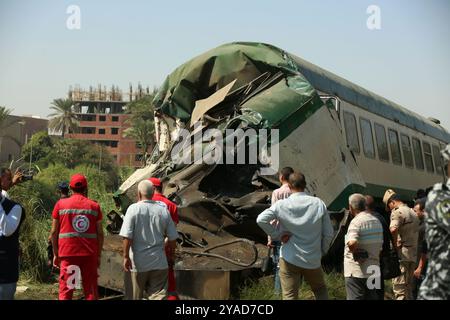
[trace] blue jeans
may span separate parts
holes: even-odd
[[[280,254],[281,242],[277,241],[272,241],[273,249],[273,253],[272,258],[274,269],[273,269],[275,277],[274,286],[274,290],[277,294],[281,293],[281,284],[279,274],[279,264]]]
[[[16,287],[17,283],[9,283],[5,284],[0,284],[0,300],[14,300],[15,290],[16,292]]]

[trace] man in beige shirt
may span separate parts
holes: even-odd
[[[388,210],[391,211],[390,224],[390,230],[394,241],[393,242],[399,254],[401,275],[392,280],[394,296],[396,300],[413,300],[412,294],[414,273],[417,256],[417,252],[419,229],[419,219],[412,209],[402,202],[397,194],[393,190],[389,189],[385,193],[383,200]]]

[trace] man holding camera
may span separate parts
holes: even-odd
[[[2,196],[8,199],[10,198],[8,192],[12,186],[16,185],[23,181],[23,173],[17,170],[13,177],[12,172],[9,168],[1,168],[0,175],[1,188],[1,192]]]

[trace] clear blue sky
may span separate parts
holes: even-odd
[[[435,117],[441,120],[446,128],[450,130],[450,2],[446,0],[370,0],[315,1],[233,0],[216,1],[198,0],[183,1],[95,0],[50,1],[0,0],[0,104],[14,109],[14,114],[48,115],[50,102],[55,98],[66,96],[70,85],[79,84],[84,87],[101,83],[108,86],[115,84],[126,90],[129,82],[155,86],[160,85],[167,74],[179,65],[194,56],[223,43],[234,41],[257,41],[271,43],[398,103],[422,115]],[[381,30],[370,31],[366,26],[367,8],[371,3],[381,8]],[[81,8],[81,30],[66,29],[67,8],[71,3]]]

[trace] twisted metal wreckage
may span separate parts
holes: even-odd
[[[111,234],[105,238],[105,250],[100,275],[100,285],[123,292],[121,245],[118,233],[121,223],[121,217],[132,202],[136,201],[137,183],[154,175],[162,179],[166,196],[178,204],[180,222],[177,227],[180,236],[176,267],[178,291],[181,295],[197,298],[229,298],[242,280],[252,275],[261,275],[260,269],[267,255],[266,236],[256,223],[256,216],[270,206],[271,192],[280,185],[275,171],[270,175],[262,175],[260,171],[274,163],[262,163],[260,154],[257,162],[228,164],[220,163],[209,164],[181,163],[173,160],[174,149],[180,142],[180,130],[187,129],[191,135],[182,148],[191,157],[194,134],[215,128],[222,132],[224,141],[237,139],[226,129],[242,129],[244,133],[249,130],[278,129],[280,143],[276,146],[280,152],[279,167],[290,165],[296,170],[305,170],[308,180],[308,191],[321,197],[331,209],[339,210],[343,204],[326,191],[335,180],[354,181],[364,184],[354,171],[356,165],[342,138],[335,108],[339,104],[328,97],[324,100],[301,73],[299,63],[289,54],[273,46],[256,43],[234,43],[218,47],[185,63],[168,76],[154,99],[157,145],[147,166],[135,171],[114,195],[116,203],[120,208],[120,214],[113,212],[108,215],[110,222],[108,229]],[[336,239],[323,263],[327,270],[340,266],[340,254],[343,234],[339,225],[346,225],[345,213],[341,212],[330,212],[336,231]],[[234,145],[234,151],[243,146],[248,152],[259,139],[240,137]],[[211,141],[202,141],[203,154],[211,152]],[[320,142],[324,139],[338,151],[326,151],[327,145]],[[223,149],[223,157],[230,157],[230,149]],[[299,132],[299,126],[304,126],[308,134]],[[323,167],[312,171],[314,165]],[[310,131],[320,129],[316,135]],[[336,176],[335,170],[340,170],[340,175]],[[271,159],[275,155],[265,154]],[[236,161],[237,154],[231,153]],[[308,146],[315,150],[308,151]]]

